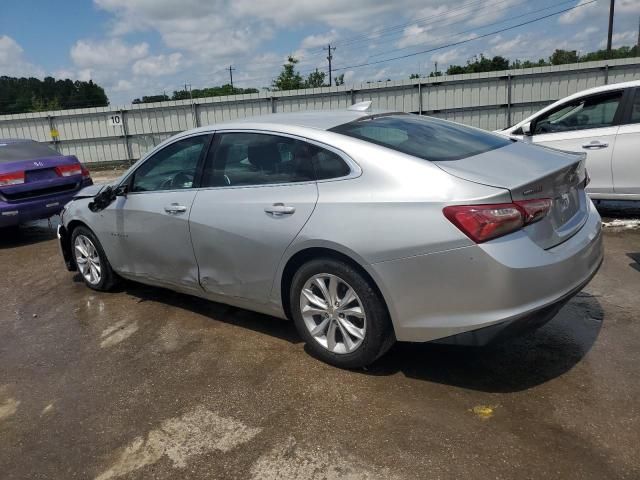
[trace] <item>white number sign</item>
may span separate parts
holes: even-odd
[[[112,127],[118,127],[122,125],[122,118],[120,114],[112,114],[108,116],[108,121]]]

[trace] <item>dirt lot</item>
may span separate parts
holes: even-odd
[[[12,233],[3,232],[0,239],[0,443],[0,476],[4,479],[166,478],[247,479],[543,478],[582,479],[640,478],[640,324],[640,232],[632,230],[606,233],[606,261],[593,282],[546,327],[517,341],[489,349],[470,349],[430,345],[398,345],[367,371],[341,371],[314,360],[305,351],[291,323],[153,288],[128,283],[116,294],[93,293],[63,267],[52,230],[37,224]]]

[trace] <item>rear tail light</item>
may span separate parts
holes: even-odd
[[[76,175],[80,175],[82,172],[82,168],[80,164],[76,164],[68,165],[63,165],[55,167],[58,176],[66,177]]]
[[[0,186],[18,185],[25,183],[25,172],[24,171],[20,172],[15,172],[4,174],[0,174]]]
[[[451,222],[476,243],[481,243],[516,231],[527,225],[541,220],[550,210],[552,203],[551,199],[536,199],[511,203],[480,205],[460,205],[444,207],[443,213]]]
[[[81,166],[81,170],[83,178],[86,179],[90,178],[90,171],[83,166]]]

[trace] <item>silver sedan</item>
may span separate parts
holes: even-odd
[[[360,103],[347,111],[280,114],[191,130],[170,138],[141,159],[114,184],[85,189],[64,209],[58,237],[67,268],[79,271],[88,288],[108,291],[121,278],[163,287],[274,316],[292,319],[311,352],[324,361],[348,369],[372,363],[396,341],[485,344],[545,323],[596,274],[603,257],[599,215],[584,192],[588,181],[583,154],[572,154],[537,146],[446,121],[401,113],[373,113]]]

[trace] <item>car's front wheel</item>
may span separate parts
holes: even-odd
[[[79,272],[85,284],[90,288],[100,291],[107,291],[112,289],[116,282],[116,276],[109,263],[100,243],[92,231],[83,226],[78,226],[73,231],[71,238],[71,246],[75,262]]]
[[[357,270],[347,263],[332,259],[317,259],[304,264],[293,277],[290,300],[292,315],[298,331],[313,354],[327,363],[343,368],[359,368],[371,363],[388,350],[395,340],[391,323],[386,307],[379,294],[370,282]]]

